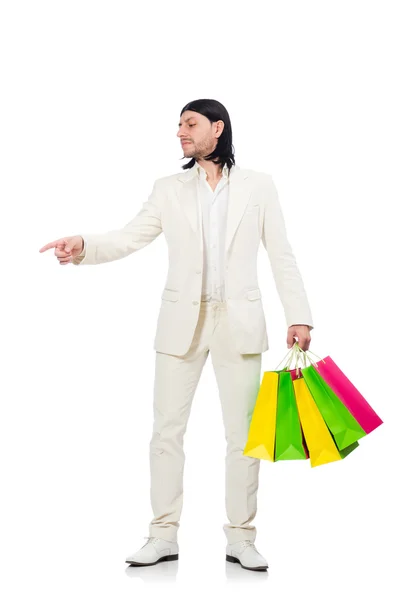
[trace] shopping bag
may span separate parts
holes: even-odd
[[[275,435],[276,426],[277,398],[279,374],[275,372],[269,371],[264,373],[250,422],[248,437],[243,453],[243,455],[266,460],[274,461]]]
[[[371,433],[375,429],[384,422],[382,420],[358,390],[337,365],[330,356],[327,356],[316,363],[318,372],[328,385],[342,402],[367,434]]]
[[[338,449],[342,450],[354,443],[367,434],[343,403],[337,396],[320,375],[313,365],[310,365],[301,369],[302,375],[319,410],[331,433]]]
[[[289,370],[285,367],[286,372],[289,372],[293,381],[297,378],[301,376],[300,370],[298,369]],[[306,457],[307,458],[309,458],[309,454],[308,450],[303,431],[301,423],[300,424],[302,439],[302,443],[305,451]],[[295,395],[295,390],[294,393]],[[296,402],[296,397],[295,400]],[[298,415],[299,417],[299,412]]]
[[[306,443],[308,448],[311,467],[319,466],[324,464],[343,459],[355,449],[359,446],[357,441],[348,446],[342,450],[338,449],[332,436],[315,402],[307,385],[304,376],[294,379],[293,383],[298,410],[299,415]]]
[[[277,401],[276,433],[275,440],[275,461],[282,460],[293,460],[306,459],[307,457],[303,441],[302,430],[299,417],[295,395],[293,381],[290,373],[285,371],[278,371],[279,379]]]

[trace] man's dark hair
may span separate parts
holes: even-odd
[[[221,120],[224,122],[224,128],[218,140],[216,147],[212,153],[204,157],[206,160],[210,160],[216,164],[220,164],[222,169],[226,163],[229,170],[235,164],[234,149],[232,142],[232,130],[230,118],[227,110],[220,102],[212,99],[199,99],[190,102],[183,107],[180,116],[187,110],[195,111],[203,115],[209,119],[211,123]],[[182,166],[182,169],[188,169],[194,166],[196,158],[192,158],[189,162]]]

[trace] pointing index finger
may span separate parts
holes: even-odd
[[[57,247],[62,241],[63,240],[58,240],[51,242],[42,247],[39,251],[40,253],[45,251],[49,249]]]

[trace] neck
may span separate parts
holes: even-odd
[[[222,174],[222,168],[221,166],[216,164],[211,161],[207,161],[202,159],[196,159],[196,162],[206,171],[208,179],[213,180],[218,179]]]

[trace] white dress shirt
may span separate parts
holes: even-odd
[[[202,211],[203,239],[203,282],[201,300],[225,301],[225,240],[229,190],[229,176],[227,165],[223,166],[222,177],[213,191],[207,180],[207,174],[204,168],[196,163],[198,196]]]

